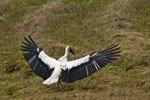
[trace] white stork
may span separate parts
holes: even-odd
[[[90,54],[86,56],[76,60],[70,61],[68,61],[68,58],[69,52],[74,53],[69,45],[66,47],[64,56],[61,57],[57,60],[53,58],[48,56],[43,50],[43,49],[38,47],[31,37],[29,35],[29,39],[28,39],[24,37],[25,41],[26,42],[21,42],[23,43],[21,50],[26,52],[23,55],[25,59],[28,63],[35,74],[43,78],[44,81],[43,84],[48,85],[58,82],[58,83],[57,87],[58,89],[60,84],[63,88],[61,81],[62,79],[62,82],[70,83],[75,81],[80,80],[90,75],[103,67],[107,64],[111,62],[113,61],[111,60],[117,60],[117,57],[121,55],[119,55],[120,51],[117,51],[121,48],[116,46],[118,46],[118,44],[109,46],[109,47],[103,50],[96,52]]]

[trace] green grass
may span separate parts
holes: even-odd
[[[149,78],[150,74],[150,51],[149,41],[150,43],[149,27],[150,13],[148,0],[126,0],[122,3],[118,3],[123,0],[37,0],[5,0],[5,2],[0,2],[0,67],[0,99],[5,100],[45,100],[95,100],[99,99],[104,100],[127,100],[131,99],[136,100],[149,100],[150,96],[150,82]],[[70,60],[84,56],[90,53],[104,48],[113,43],[120,43],[122,54],[118,61],[116,61],[97,72],[93,74],[89,77],[79,81],[70,84],[64,83],[64,90],[57,92],[55,88],[57,84],[53,84],[49,86],[45,86],[42,84],[43,80],[39,77],[38,77],[33,73],[24,59],[20,50],[20,46],[24,36],[28,36],[31,35],[37,44],[44,49],[47,54],[58,59],[58,58],[64,54],[65,46],[71,45],[76,53],[76,57],[70,55]]]
[[[133,9],[130,9],[132,13],[131,14],[131,15],[133,22],[134,25],[133,28],[139,31],[150,31],[149,29],[150,25],[149,21],[150,19],[150,15],[149,17],[150,11],[150,2],[146,0],[141,0],[143,1],[139,0],[136,0],[135,4],[133,5]]]

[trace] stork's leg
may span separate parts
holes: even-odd
[[[61,84],[61,88],[62,90],[63,86],[61,82],[61,79],[59,78],[57,86],[57,90],[59,91],[60,90],[60,86]]]
[[[61,87],[63,90],[63,85],[61,81],[60,82]]]
[[[59,84],[60,86],[60,81],[58,81],[57,88],[56,88],[58,92],[60,89]]]
[[[57,91],[61,90],[60,89],[60,85],[62,90],[63,89],[63,85],[61,81],[61,78],[59,78],[57,86]]]

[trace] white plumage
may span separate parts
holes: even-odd
[[[56,83],[58,80],[61,74],[63,68],[64,70],[69,69],[70,69],[77,66],[81,64],[89,61],[89,55],[86,56],[82,58],[72,61],[67,62],[68,60],[69,51],[71,47],[69,46],[67,46],[65,52],[64,56],[61,57],[57,60],[53,58],[50,57],[43,52],[45,51],[41,51],[39,54],[38,58],[40,58],[43,62],[49,66],[53,66],[49,68],[55,68],[51,76],[52,77],[50,77],[46,80],[42,83],[48,85],[49,85],[53,83]]]
[[[29,35],[29,39],[24,38],[26,42],[23,42],[22,49],[20,50],[27,52],[23,54],[26,60],[29,64],[33,72],[34,72],[39,76],[43,78],[44,80],[43,84],[49,85],[54,83],[58,82],[58,86],[59,88],[59,83],[62,85],[60,82],[61,79],[64,82],[70,83],[84,78],[90,75],[103,67],[107,64],[111,62],[113,61],[111,60],[117,60],[117,57],[121,55],[119,55],[120,51],[117,51],[121,48],[116,46],[118,46],[119,45],[112,45],[105,49],[97,52],[92,53],[86,56],[76,60],[70,61],[68,61],[68,56],[70,51],[73,55],[74,53],[69,45],[66,47],[64,56],[61,57],[57,60],[51,57],[50,57],[46,54],[45,53],[42,48],[39,48]]]

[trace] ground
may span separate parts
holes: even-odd
[[[0,100],[149,100],[150,96],[150,32],[150,0],[0,0]],[[121,51],[121,56],[118,61],[113,62],[102,69],[93,74],[89,77],[73,83],[63,83],[64,87],[63,91],[57,92],[55,88],[57,84],[46,86],[42,84],[43,80],[32,72],[27,63],[24,59],[20,50],[21,43],[24,37],[30,35],[31,35],[37,44],[44,49],[44,50],[48,55],[57,59],[64,54],[65,46],[70,45],[76,53],[76,56],[70,55],[70,60],[82,57],[94,51],[101,50],[114,43],[120,43]]]

